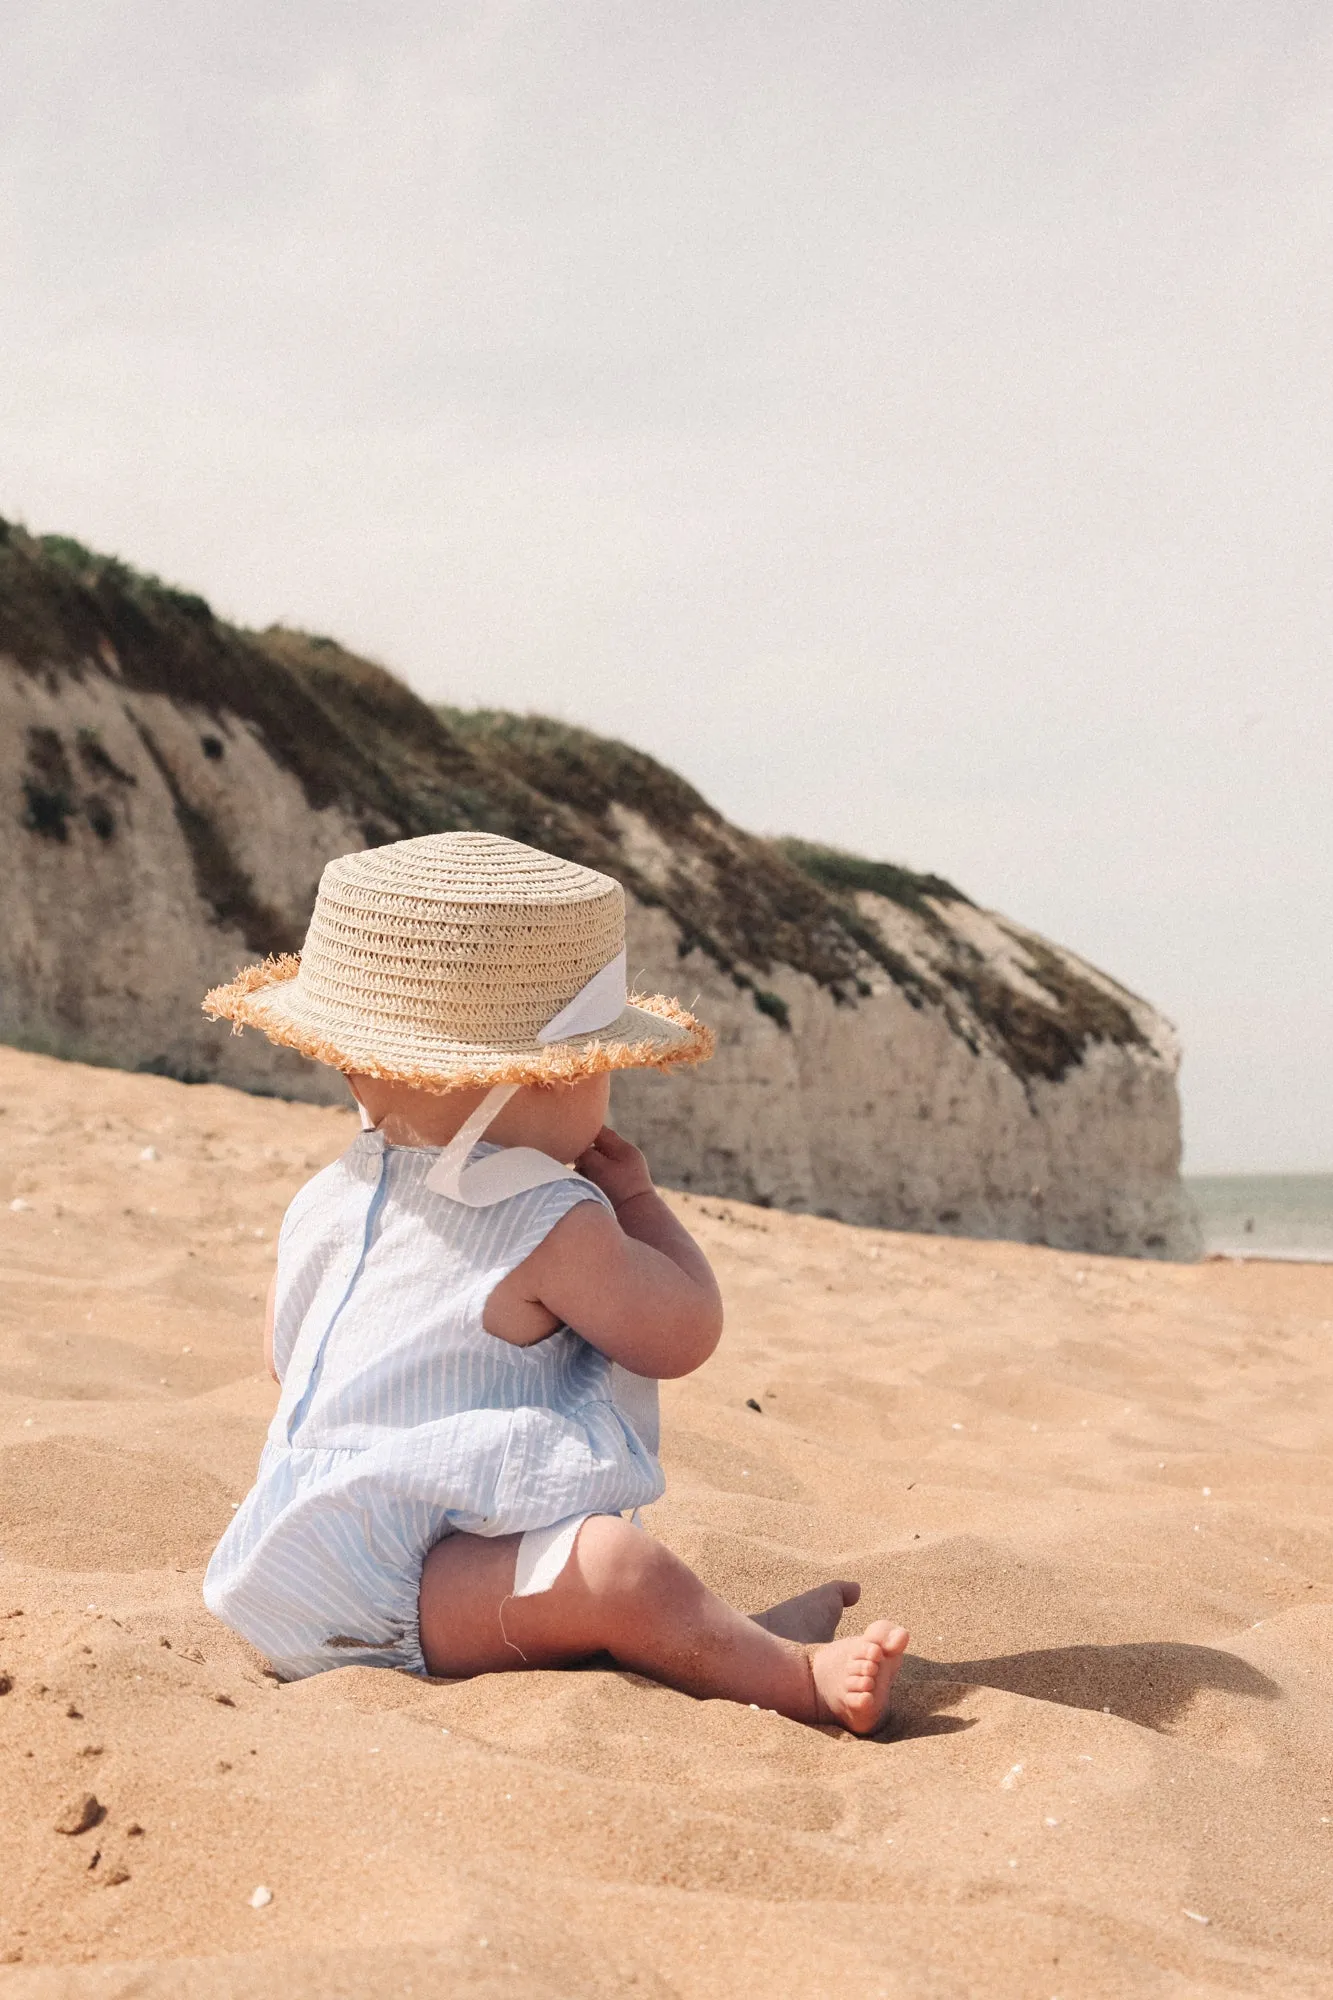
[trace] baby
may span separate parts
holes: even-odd
[[[281,1394],[256,1481],[208,1565],[205,1601],[290,1679],[346,1664],[390,1665],[441,1677],[570,1664],[600,1653],[673,1687],[869,1733],[881,1723],[909,1635],[882,1621],[843,1641],[832,1636],[860,1587],[835,1581],[750,1619],[729,1607],[627,1515],[660,1496],[656,1383],[699,1368],[721,1337],[722,1302],[708,1261],[656,1192],[642,1154],[606,1126],[612,1070],[696,1061],[711,1053],[711,1034],[669,1000],[626,997],[623,892],[610,878],[495,835],[452,832],[346,856],[325,868],[303,956],[253,967],[207,997],[206,1009],[342,1070],[361,1108],[362,1136],[297,1195],[283,1223],[265,1345]]]

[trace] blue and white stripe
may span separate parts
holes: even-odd
[[[532,1347],[518,1348],[485,1332],[481,1318],[490,1293],[579,1201],[606,1199],[587,1181],[573,1175],[476,1210],[425,1187],[439,1150],[394,1148],[369,1131],[299,1193],[286,1215],[279,1243],[274,1350],[282,1391],[254,1486],[213,1555],[203,1589],[209,1608],[262,1651],[285,1679],[344,1664],[383,1664],[423,1673],[416,1609],[422,1562],[433,1543],[455,1529],[488,1536],[543,1529],[574,1516],[634,1509],[660,1496],[655,1384],[627,1374],[567,1327]]]

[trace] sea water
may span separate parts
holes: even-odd
[[[1273,1175],[1245,1176],[1185,1176],[1185,1186],[1197,1209],[1207,1254],[1333,1262],[1333,1175]]]

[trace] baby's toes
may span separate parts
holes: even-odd
[[[899,1671],[909,1638],[905,1629],[879,1622],[862,1635],[849,1680],[848,1693],[854,1704],[854,1713],[862,1723],[868,1715],[881,1716],[887,1706],[890,1691]]]
[[[879,1685],[879,1666],[864,1656],[851,1662],[843,1688],[843,1696],[851,1713],[859,1714],[874,1705]]]
[[[891,1625],[886,1621],[877,1621],[864,1636],[875,1646],[879,1659],[893,1662],[895,1671],[900,1663],[910,1641],[910,1635],[904,1627]]]

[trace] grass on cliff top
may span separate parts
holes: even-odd
[[[841,849],[784,836],[775,843],[787,859],[835,895],[845,896],[869,891],[929,919],[933,915],[929,901],[970,904],[970,899],[945,879],[932,874],[917,873],[893,863],[870,860]]]
[[[700,826],[726,826],[722,816],[685,779],[647,754],[627,744],[545,716],[484,709],[470,711],[441,705],[436,711],[455,734],[468,743],[487,745],[547,796],[557,798],[599,820],[616,804],[639,813],[665,838],[697,835]],[[785,862],[840,900],[866,889],[928,918],[932,914],[927,900],[968,903],[969,899],[945,879],[792,837],[770,843]]]
[[[145,600],[157,602],[199,622],[211,622],[214,615],[208,601],[197,593],[187,592],[167,584],[153,573],[140,570],[118,558],[98,554],[74,538],[54,533],[29,538],[44,559],[53,567],[86,584],[95,585],[104,579],[112,581],[125,591]],[[0,522],[0,533],[14,533],[9,524]]]
[[[863,947],[842,907],[772,844],[731,825],[688,782],[645,752],[552,718],[496,711],[441,709],[449,728],[477,754],[591,824],[611,854],[610,868],[643,903],[665,907],[681,930],[681,954],[700,948],[741,987],[756,991],[750,972],[766,972],[774,963],[788,964],[838,993],[850,996],[863,963]],[[661,841],[660,855],[638,860],[614,809],[631,811],[648,825]]]
[[[0,647],[26,672],[56,685],[60,677],[109,679],[127,694],[159,695],[213,717],[224,741],[230,723],[248,724],[262,737],[276,761],[296,777],[312,810],[338,805],[348,811],[370,842],[433,829],[452,800],[450,780],[472,762],[429,708],[386,671],[332,644],[297,634],[247,632],[216,617],[205,599],[64,536],[32,536],[20,527],[0,521]]]
[[[638,812],[663,835],[686,833],[695,821],[722,824],[722,817],[687,781],[646,753],[620,741],[544,716],[486,709],[469,710],[440,706],[436,711],[463,742],[484,747],[549,798],[557,799],[594,819],[604,819],[614,803]]]

